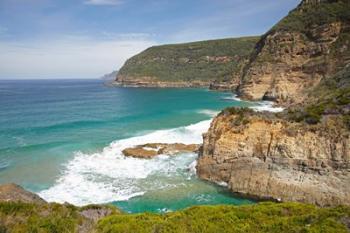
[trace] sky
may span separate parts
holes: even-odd
[[[0,79],[49,79],[72,78],[97,78],[112,71],[120,68],[127,59],[147,48],[154,45],[243,36],[260,35],[264,33],[282,18],[291,10],[298,5],[300,0],[284,0],[280,1],[272,0],[0,0]]]

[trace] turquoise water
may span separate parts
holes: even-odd
[[[121,153],[122,148],[148,142],[172,142],[201,143],[201,135],[209,126],[210,120],[216,112],[228,106],[237,106],[248,105],[248,103],[235,101],[231,93],[212,92],[204,89],[155,89],[109,88],[104,86],[100,80],[32,80],[28,81],[0,81],[0,183],[14,182],[37,193],[49,201],[68,202],[79,205],[94,203],[114,203],[129,212],[174,210],[196,204],[217,204],[230,203],[234,204],[249,203],[249,200],[240,199],[229,194],[224,188],[198,180],[194,172],[196,154],[184,154],[173,157],[165,155],[148,161],[124,157]]]

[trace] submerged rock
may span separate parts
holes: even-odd
[[[127,148],[122,151],[122,153],[126,156],[128,156],[136,158],[140,158],[149,159],[161,154],[173,155],[181,153],[194,153],[198,152],[199,146],[200,145],[194,144],[190,144],[188,145],[180,143],[174,143],[170,144],[164,143],[149,143],[147,144],[141,145],[131,148]]]

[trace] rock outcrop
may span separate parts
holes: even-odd
[[[312,203],[323,206],[343,204],[350,205],[350,142],[349,131],[339,126],[333,126],[339,121],[334,121],[330,115],[321,125],[308,125],[303,123],[291,122],[272,114],[259,114],[246,110],[228,109],[219,114],[213,121],[209,130],[204,136],[204,140],[198,161],[197,170],[199,176],[203,179],[219,183],[226,182],[233,192],[261,199],[270,199],[284,201],[294,201]]]
[[[131,148],[127,148],[122,151],[122,153],[126,156],[137,158],[149,159],[162,154],[171,155],[175,155],[181,153],[194,153],[198,152],[199,146],[200,145],[194,144],[190,144],[188,145],[180,143],[166,144],[168,143],[149,143],[147,144],[141,145]]]
[[[35,194],[25,190],[21,186],[14,184],[10,183],[12,184],[6,184],[0,185],[0,201],[11,202],[36,203],[34,204],[44,204],[47,202],[46,201],[42,199],[42,198]]]
[[[203,87],[204,88],[210,86],[210,82],[208,81],[201,81],[197,80],[191,81],[161,81],[156,77],[142,76],[138,77],[132,76],[128,76],[118,75],[118,77],[116,81],[110,84],[117,86],[126,87],[133,87],[138,88],[136,87],[157,88],[199,88]]]
[[[307,92],[318,84],[322,78],[332,75],[337,72],[350,62],[350,0],[303,0],[301,4],[286,17],[265,34],[257,44],[248,64],[246,65],[242,74],[242,80],[239,89],[239,93],[242,98],[253,100],[259,100],[263,99],[276,101],[282,104],[300,103],[304,100]]]

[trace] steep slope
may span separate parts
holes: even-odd
[[[323,206],[345,204],[350,206],[350,81],[350,64],[333,76],[322,79],[320,83],[307,94],[308,98],[303,105],[296,105],[280,114],[264,113],[257,113],[244,109],[226,109],[215,118],[207,134],[204,135],[204,141],[198,161],[197,170],[200,177],[204,179],[216,182],[226,182],[233,192],[256,197],[285,201],[297,201],[311,203]]]
[[[222,88],[229,89],[238,85],[239,81],[239,75],[245,62],[259,38],[257,37],[247,37],[243,38],[204,41],[183,44],[167,45],[152,47],[129,59],[120,70],[116,79],[116,84],[124,86],[168,87],[209,86],[211,82],[213,88]]]
[[[350,142],[349,131],[345,130],[342,124],[333,117],[327,117],[323,122],[316,125],[309,125],[305,123],[289,121],[273,115],[264,115],[242,110],[227,109],[223,112],[213,121],[208,133],[204,135],[204,142],[198,162],[197,169],[198,175],[203,179],[219,183],[226,182],[231,190],[236,193],[256,197],[260,199],[270,199],[282,201],[296,201],[316,204],[322,206],[345,204],[350,204]]]
[[[303,0],[300,5],[262,37],[262,38],[257,44],[254,51],[251,55],[249,63],[245,67],[242,76],[242,83],[239,88],[239,92],[242,97],[247,99],[256,100],[267,99],[276,101],[283,104],[288,104],[303,101],[308,90],[318,84],[322,78],[332,75],[340,70],[350,62],[350,0]]]
[[[336,117],[339,121],[343,122],[346,128],[350,131],[350,63],[346,67],[332,76],[322,79],[319,85],[309,91],[306,99],[304,105],[297,105],[290,108],[286,112],[285,116],[287,119],[299,122],[303,121],[312,124],[320,122],[329,116]]]

